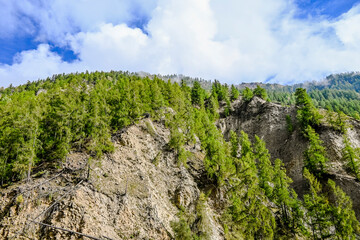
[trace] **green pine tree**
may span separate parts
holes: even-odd
[[[310,171],[316,175],[320,176],[325,173],[327,172],[327,168],[326,164],[328,160],[326,156],[326,152],[324,147],[322,146],[323,142],[320,140],[319,136],[315,131],[309,124],[308,126],[305,130],[306,135],[309,140],[309,144],[308,149],[304,152],[305,158],[305,167],[309,169],[309,171]]]
[[[239,90],[233,85],[231,85],[231,101],[234,101],[238,99],[240,94]]]
[[[308,94],[307,94],[305,89],[301,88],[297,88],[295,94],[296,100],[296,104],[299,108],[297,112],[297,117],[300,123],[303,130],[305,130],[307,127],[309,125],[313,127],[318,125],[320,124],[320,120],[323,116],[319,113],[312,102],[312,101]]]
[[[264,189],[265,193],[267,197],[271,198],[273,189],[272,178],[273,180],[274,170],[270,160],[270,154],[269,154],[264,141],[263,141],[257,136],[255,136],[255,140],[254,147],[255,158],[257,161],[259,181],[259,186]]]
[[[254,96],[253,91],[249,88],[247,87],[243,90],[242,95],[245,101],[250,101],[253,97]]]
[[[197,81],[195,81],[193,86],[191,90],[191,98],[192,104],[200,106],[204,106],[205,92],[201,87],[200,83]]]
[[[331,237],[333,224],[332,225],[331,212],[332,210],[327,198],[327,197],[322,194],[322,190],[321,185],[314,175],[312,175],[305,167],[304,172],[304,177],[308,180],[310,187],[310,192],[304,196],[304,205],[307,211],[306,214],[306,219],[309,226],[310,226],[313,239],[325,239]]]
[[[274,176],[273,181],[274,187],[272,199],[280,211],[279,212],[278,220],[279,224],[278,229],[283,232],[283,235],[287,235],[289,232],[293,234],[306,234],[306,228],[304,222],[304,212],[301,206],[301,201],[297,197],[297,195],[294,190],[289,187],[292,181],[286,174],[283,162],[279,159],[275,159]]]
[[[356,179],[360,180],[360,150],[359,148],[355,148],[355,149],[352,147],[350,142],[347,136],[347,134],[344,134],[343,137],[344,147],[342,151],[343,155],[343,158],[349,168],[354,175],[355,175]]]
[[[338,239],[358,239],[360,236],[360,225],[355,215],[350,197],[345,194],[339,186],[336,186],[335,182],[329,179],[328,184],[334,196],[334,203],[332,206],[332,214],[331,218],[335,227],[335,234]]]
[[[253,90],[254,97],[255,96],[259,97],[265,100],[269,99],[268,98],[267,93],[265,89],[260,87],[260,85],[256,85],[258,86]]]

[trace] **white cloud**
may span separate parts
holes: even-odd
[[[0,85],[7,86],[11,84],[16,85],[22,84],[29,80],[44,79],[54,74],[66,72],[73,72],[77,71],[78,65],[80,63],[76,62],[70,64],[62,61],[60,56],[50,51],[49,45],[45,44],[40,44],[37,49],[34,50],[24,51],[19,54],[15,56],[14,64],[10,65],[4,64],[0,66]]]
[[[334,26],[336,30],[337,34],[339,38],[343,43],[345,46],[357,48],[359,51],[360,43],[359,45],[360,39],[360,4],[351,9],[348,13],[347,13],[342,16],[339,21],[334,23]]]
[[[334,20],[318,19],[295,19],[294,14],[297,9],[290,0],[256,0],[250,1],[240,0],[199,0],[195,1],[187,0],[130,1],[122,1],[108,0],[100,4],[94,0],[83,1],[55,0],[48,2],[41,2],[41,6],[36,6],[28,0],[20,0],[25,3],[21,9],[29,15],[34,14],[38,8],[50,11],[39,11],[36,18],[40,28],[38,35],[39,40],[48,40],[69,46],[78,54],[79,60],[72,63],[63,62],[60,57],[50,51],[47,45],[40,45],[38,49],[21,53],[14,65],[0,65],[0,81],[8,83],[14,79],[19,79],[18,83],[31,79],[42,78],[57,73],[90,70],[118,70],[141,71],[166,74],[179,73],[211,79],[215,78],[231,83],[246,81],[263,81],[273,75],[273,81],[283,83],[319,80],[327,74],[346,71],[360,71],[360,5],[356,6],[347,13]],[[125,24],[137,20],[133,12],[136,6],[142,6],[140,15],[150,17],[145,33],[136,28],[131,28]]]
[[[96,0],[21,0],[14,1],[0,0],[0,11],[1,15],[0,26],[4,34],[12,35],[22,33],[18,30],[31,29],[32,34],[37,29],[37,39],[40,41],[50,41],[59,44],[63,43],[63,39],[67,33],[73,34],[79,32],[97,31],[102,24],[110,22],[116,24],[132,22],[138,18],[149,16],[156,5],[156,0],[104,0],[100,1]]]
[[[104,24],[98,32],[80,33],[74,36],[70,37],[70,43],[74,51],[78,53],[82,63],[88,70],[111,70],[118,69],[122,67],[128,69],[134,69],[138,66],[139,62],[146,62],[145,59],[147,55],[145,52],[149,45],[148,40],[149,42],[148,36],[139,29],[133,29],[128,27],[124,24],[114,26],[111,24]]]

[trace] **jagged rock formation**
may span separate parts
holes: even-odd
[[[129,127],[113,138],[115,145],[115,152],[106,156],[99,162],[92,161],[90,172],[90,178],[86,180],[88,172],[86,167],[90,156],[83,153],[73,153],[68,156],[64,171],[35,179],[30,183],[17,184],[7,189],[1,191],[0,212],[0,236],[4,239],[20,239],[25,236],[32,239],[79,239],[77,235],[43,226],[27,221],[36,217],[36,221],[82,233],[101,239],[172,239],[174,234],[170,223],[178,220],[179,205],[194,213],[200,193],[207,184],[203,180],[205,174],[202,161],[204,155],[199,149],[198,143],[193,146],[186,146],[193,154],[188,163],[188,168],[178,165],[174,153],[166,150],[170,132],[160,123],[153,123],[147,118],[138,124]],[[211,232],[211,239],[222,239],[222,227],[216,222],[217,214],[213,209],[211,200],[206,203]],[[56,205],[46,211],[55,199],[60,199]],[[55,178],[35,188],[35,186],[55,176]]]
[[[250,137],[258,136],[264,140],[273,160],[280,158],[284,163],[287,169],[287,173],[293,180],[293,186],[297,193],[301,196],[306,192],[308,187],[302,175],[304,155],[303,154],[307,147],[307,139],[303,137],[299,126],[297,126],[296,113],[297,110],[295,106],[286,107],[279,104],[268,102],[255,96],[250,102],[238,100],[233,104],[233,110],[230,116],[222,118],[218,122],[218,126],[221,130],[226,138],[229,138],[229,134],[230,130],[238,132],[242,130],[249,134]],[[317,130],[326,148],[329,160],[329,166],[328,171],[331,178],[352,198],[354,209],[357,215],[360,220],[360,184],[355,178],[346,172],[346,164],[342,159],[342,150],[344,147],[342,134],[324,123]],[[360,122],[354,119],[350,119],[349,122],[353,127],[348,129],[348,134],[350,141],[354,147],[360,147]],[[290,117],[294,126],[294,131],[289,132],[287,128],[286,118],[287,114]]]

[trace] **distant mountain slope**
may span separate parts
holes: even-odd
[[[253,89],[259,86],[267,90],[269,98],[272,101],[281,103],[287,105],[291,105],[295,104],[295,98],[294,93],[297,88],[306,88],[310,96],[314,101],[315,106],[334,111],[341,111],[348,115],[360,120],[360,73],[354,72],[350,73],[333,74],[320,81],[308,82],[300,84],[288,85],[252,82],[246,83],[234,84],[237,89],[242,90],[247,87]],[[190,86],[192,86],[193,82],[198,81],[204,89],[211,91],[212,81],[184,76],[182,75],[170,75],[166,76],[163,76],[163,79],[170,79],[176,82],[180,82],[183,81]]]

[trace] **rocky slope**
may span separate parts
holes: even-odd
[[[249,134],[250,137],[258,136],[264,140],[273,160],[280,158],[285,164],[287,170],[287,174],[293,179],[293,186],[297,193],[301,196],[308,190],[307,185],[302,175],[303,166],[304,152],[307,148],[307,140],[303,136],[296,120],[296,106],[286,107],[279,104],[267,102],[259,98],[255,97],[249,102],[239,100],[234,103],[231,115],[218,121],[218,126],[221,130],[227,139],[231,130],[238,132],[242,130]],[[328,171],[331,178],[352,198],[354,208],[359,220],[360,218],[360,184],[355,178],[346,172],[346,164],[342,159],[342,150],[344,147],[342,134],[329,126],[324,122],[317,131],[326,148],[329,165]],[[352,127],[348,129],[349,140],[354,148],[360,147],[360,122],[350,118],[348,121]],[[286,118],[287,114],[291,119],[295,131],[289,132],[287,128]]]
[[[178,221],[178,213],[182,207],[196,218],[196,208],[201,193],[213,188],[213,184],[207,179],[203,163],[204,153],[201,149],[199,142],[185,148],[192,153],[187,163],[188,167],[180,166],[177,161],[176,156],[167,146],[170,136],[169,130],[160,122],[153,122],[149,119],[143,119],[137,124],[122,130],[112,139],[115,144],[115,153],[105,155],[100,161],[92,160],[90,156],[81,152],[72,152],[60,170],[48,170],[36,174],[31,182],[21,182],[0,191],[0,235],[2,239],[87,239],[77,233],[85,234],[93,239],[173,239],[174,235],[172,223]],[[296,122],[296,108],[283,106],[268,102],[256,97],[249,102],[238,100],[234,102],[230,116],[220,119],[217,124],[227,139],[231,130],[238,132],[243,130],[253,138],[256,134],[265,141],[273,160],[278,157],[284,161],[288,174],[294,181],[293,186],[300,196],[307,191],[307,185],[302,177],[303,153],[307,147],[307,141],[302,135]],[[342,135],[324,123],[317,131],[324,142],[330,161],[329,176],[336,181],[353,200],[356,213],[360,218],[360,187],[358,182],[345,171],[344,162],[341,161],[343,144]],[[224,239],[224,231],[220,223],[221,196],[215,190],[205,203],[205,217],[210,239]],[[353,127],[347,131],[353,147],[360,147],[360,122],[353,120],[349,120]],[[288,114],[292,120],[294,131],[288,132],[286,120]],[[50,225],[46,226],[38,223]]]
[[[199,144],[187,147],[193,154],[188,163],[188,168],[178,165],[174,153],[166,150],[170,132],[160,123],[154,123],[146,119],[126,129],[113,138],[115,145],[115,152],[106,156],[99,162],[91,161],[90,177],[87,179],[88,172],[86,167],[90,156],[83,153],[73,153],[69,155],[63,171],[43,175],[29,183],[20,183],[6,189],[1,189],[0,214],[0,236],[4,239],[79,239],[80,235],[49,227],[45,227],[30,221],[31,220],[85,234],[96,239],[172,239],[174,234],[170,223],[178,220],[179,206],[183,206],[190,212],[194,212],[200,193],[206,186],[203,181],[204,175],[202,160],[204,155],[200,150]],[[211,239],[222,239],[223,231],[220,225],[216,222],[217,214],[213,209],[211,199],[206,202],[206,212],[211,231]]]

